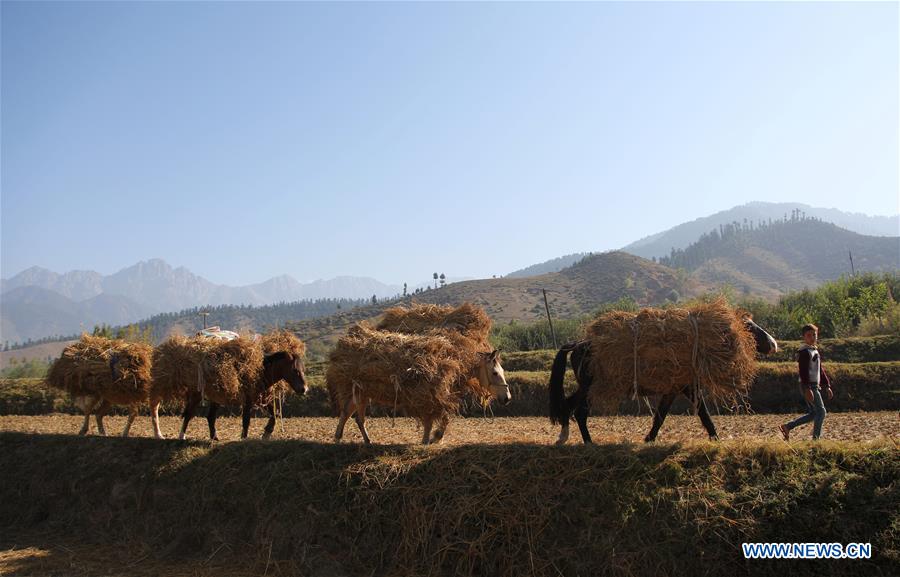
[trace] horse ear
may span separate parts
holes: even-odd
[[[500,351],[499,349],[495,349],[490,353],[489,360],[494,361],[496,361],[499,357]]]

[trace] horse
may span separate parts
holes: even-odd
[[[340,377],[333,373],[329,373],[328,385],[332,399],[340,414],[334,437],[336,443],[341,442],[346,422],[352,415],[366,444],[372,444],[365,425],[366,409],[369,404],[399,408],[423,423],[422,445],[441,443],[445,435],[451,414],[447,406],[450,401],[466,389],[472,392],[489,392],[491,396],[504,405],[511,403],[512,397],[499,356],[499,351],[477,353],[477,361],[460,380],[453,391],[441,391],[431,388],[424,392],[426,399],[418,398],[415,402],[403,395],[399,395],[396,388],[390,383],[357,383],[352,380]],[[393,367],[384,367],[384,375],[395,374]],[[477,381],[481,391],[476,391],[471,381]],[[432,437],[432,429],[436,423],[436,428]]]
[[[262,370],[255,382],[241,382],[241,398],[235,399],[216,394],[214,388],[203,392],[192,386],[187,392],[184,405],[182,426],[179,435],[179,440],[184,440],[188,425],[204,395],[209,399],[207,418],[210,440],[219,441],[215,424],[219,407],[223,405],[232,405],[239,401],[242,407],[242,428],[241,439],[246,439],[254,406],[262,408],[269,417],[262,436],[263,440],[269,438],[274,430],[276,418],[275,411],[270,408],[274,386],[283,379],[299,396],[308,393],[304,366],[301,356],[282,351],[267,355],[263,359]],[[159,425],[158,411],[161,399],[152,399],[151,404],[151,415],[156,438],[163,438]]]
[[[549,391],[550,423],[562,425],[557,444],[565,444],[569,435],[569,422],[573,413],[584,443],[588,444],[593,443],[587,427],[587,418],[589,413],[588,394],[594,379],[591,369],[591,357],[592,353],[589,339],[564,345],[558,352],[552,365]],[[644,442],[651,442],[655,440],[660,429],[674,400],[680,395],[686,396],[697,409],[698,416],[708,434],[710,440],[718,440],[716,429],[703,397],[698,395],[695,388],[685,384],[683,388],[667,394],[662,395],[653,417],[653,423],[650,431],[644,438]],[[778,348],[776,340],[767,332],[756,324],[749,316],[745,316],[742,320],[746,329],[752,334],[756,343],[756,352],[765,355],[776,352]],[[565,397],[563,383],[568,357],[571,352],[571,364],[579,388],[570,397]]]
[[[95,414],[99,434],[106,436],[103,418],[115,406],[124,406],[129,408],[129,418],[121,436],[126,437],[141,405],[147,402],[151,381],[152,347],[145,343],[126,342],[121,340],[83,334],[79,340],[66,346],[59,358],[53,362],[46,376],[46,384],[71,394],[75,405],[84,411],[84,423],[78,435],[84,435],[90,432],[90,415]]]
[[[82,427],[78,434],[83,436],[90,432],[90,417],[93,413],[97,423],[98,433],[102,436],[106,436],[106,432],[103,419],[115,406],[124,406],[128,408],[129,414],[121,436],[126,439],[129,435],[130,429],[139,412],[141,405],[148,402],[149,394],[149,382],[128,382],[123,374],[121,358],[117,355],[112,355],[109,362],[109,369],[113,383],[120,386],[105,387],[91,395],[79,396],[74,397],[73,402],[85,413],[85,419]]]

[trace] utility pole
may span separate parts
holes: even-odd
[[[203,329],[205,330],[207,327],[207,317],[208,317],[210,313],[206,311],[202,311],[198,313],[198,316],[201,316],[203,319]]]
[[[554,349],[558,348],[557,340],[555,334],[550,313],[549,308],[546,289],[542,289],[546,312],[551,333],[552,339],[553,339]]]

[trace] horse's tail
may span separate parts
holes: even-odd
[[[566,406],[565,399],[565,392],[563,386],[569,353],[576,347],[577,343],[568,343],[559,350],[552,365],[551,375],[549,385],[549,410],[550,420],[552,424],[565,425],[569,419],[569,412]]]

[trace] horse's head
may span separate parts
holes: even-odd
[[[308,392],[308,388],[305,377],[305,369],[301,356],[295,356],[287,352],[278,352],[264,357],[264,371],[267,385],[271,386],[281,380],[285,380],[289,385],[298,395],[302,395]]]
[[[509,386],[506,381],[504,371],[500,363],[499,352],[497,349],[489,353],[480,353],[480,364],[479,379],[482,386],[486,389],[490,389],[491,393],[501,404],[505,405],[511,403],[512,397]]]
[[[756,343],[756,348],[758,353],[767,355],[778,351],[778,345],[776,340],[768,333],[754,322],[749,314],[745,314],[742,319],[747,330],[754,336]]]

